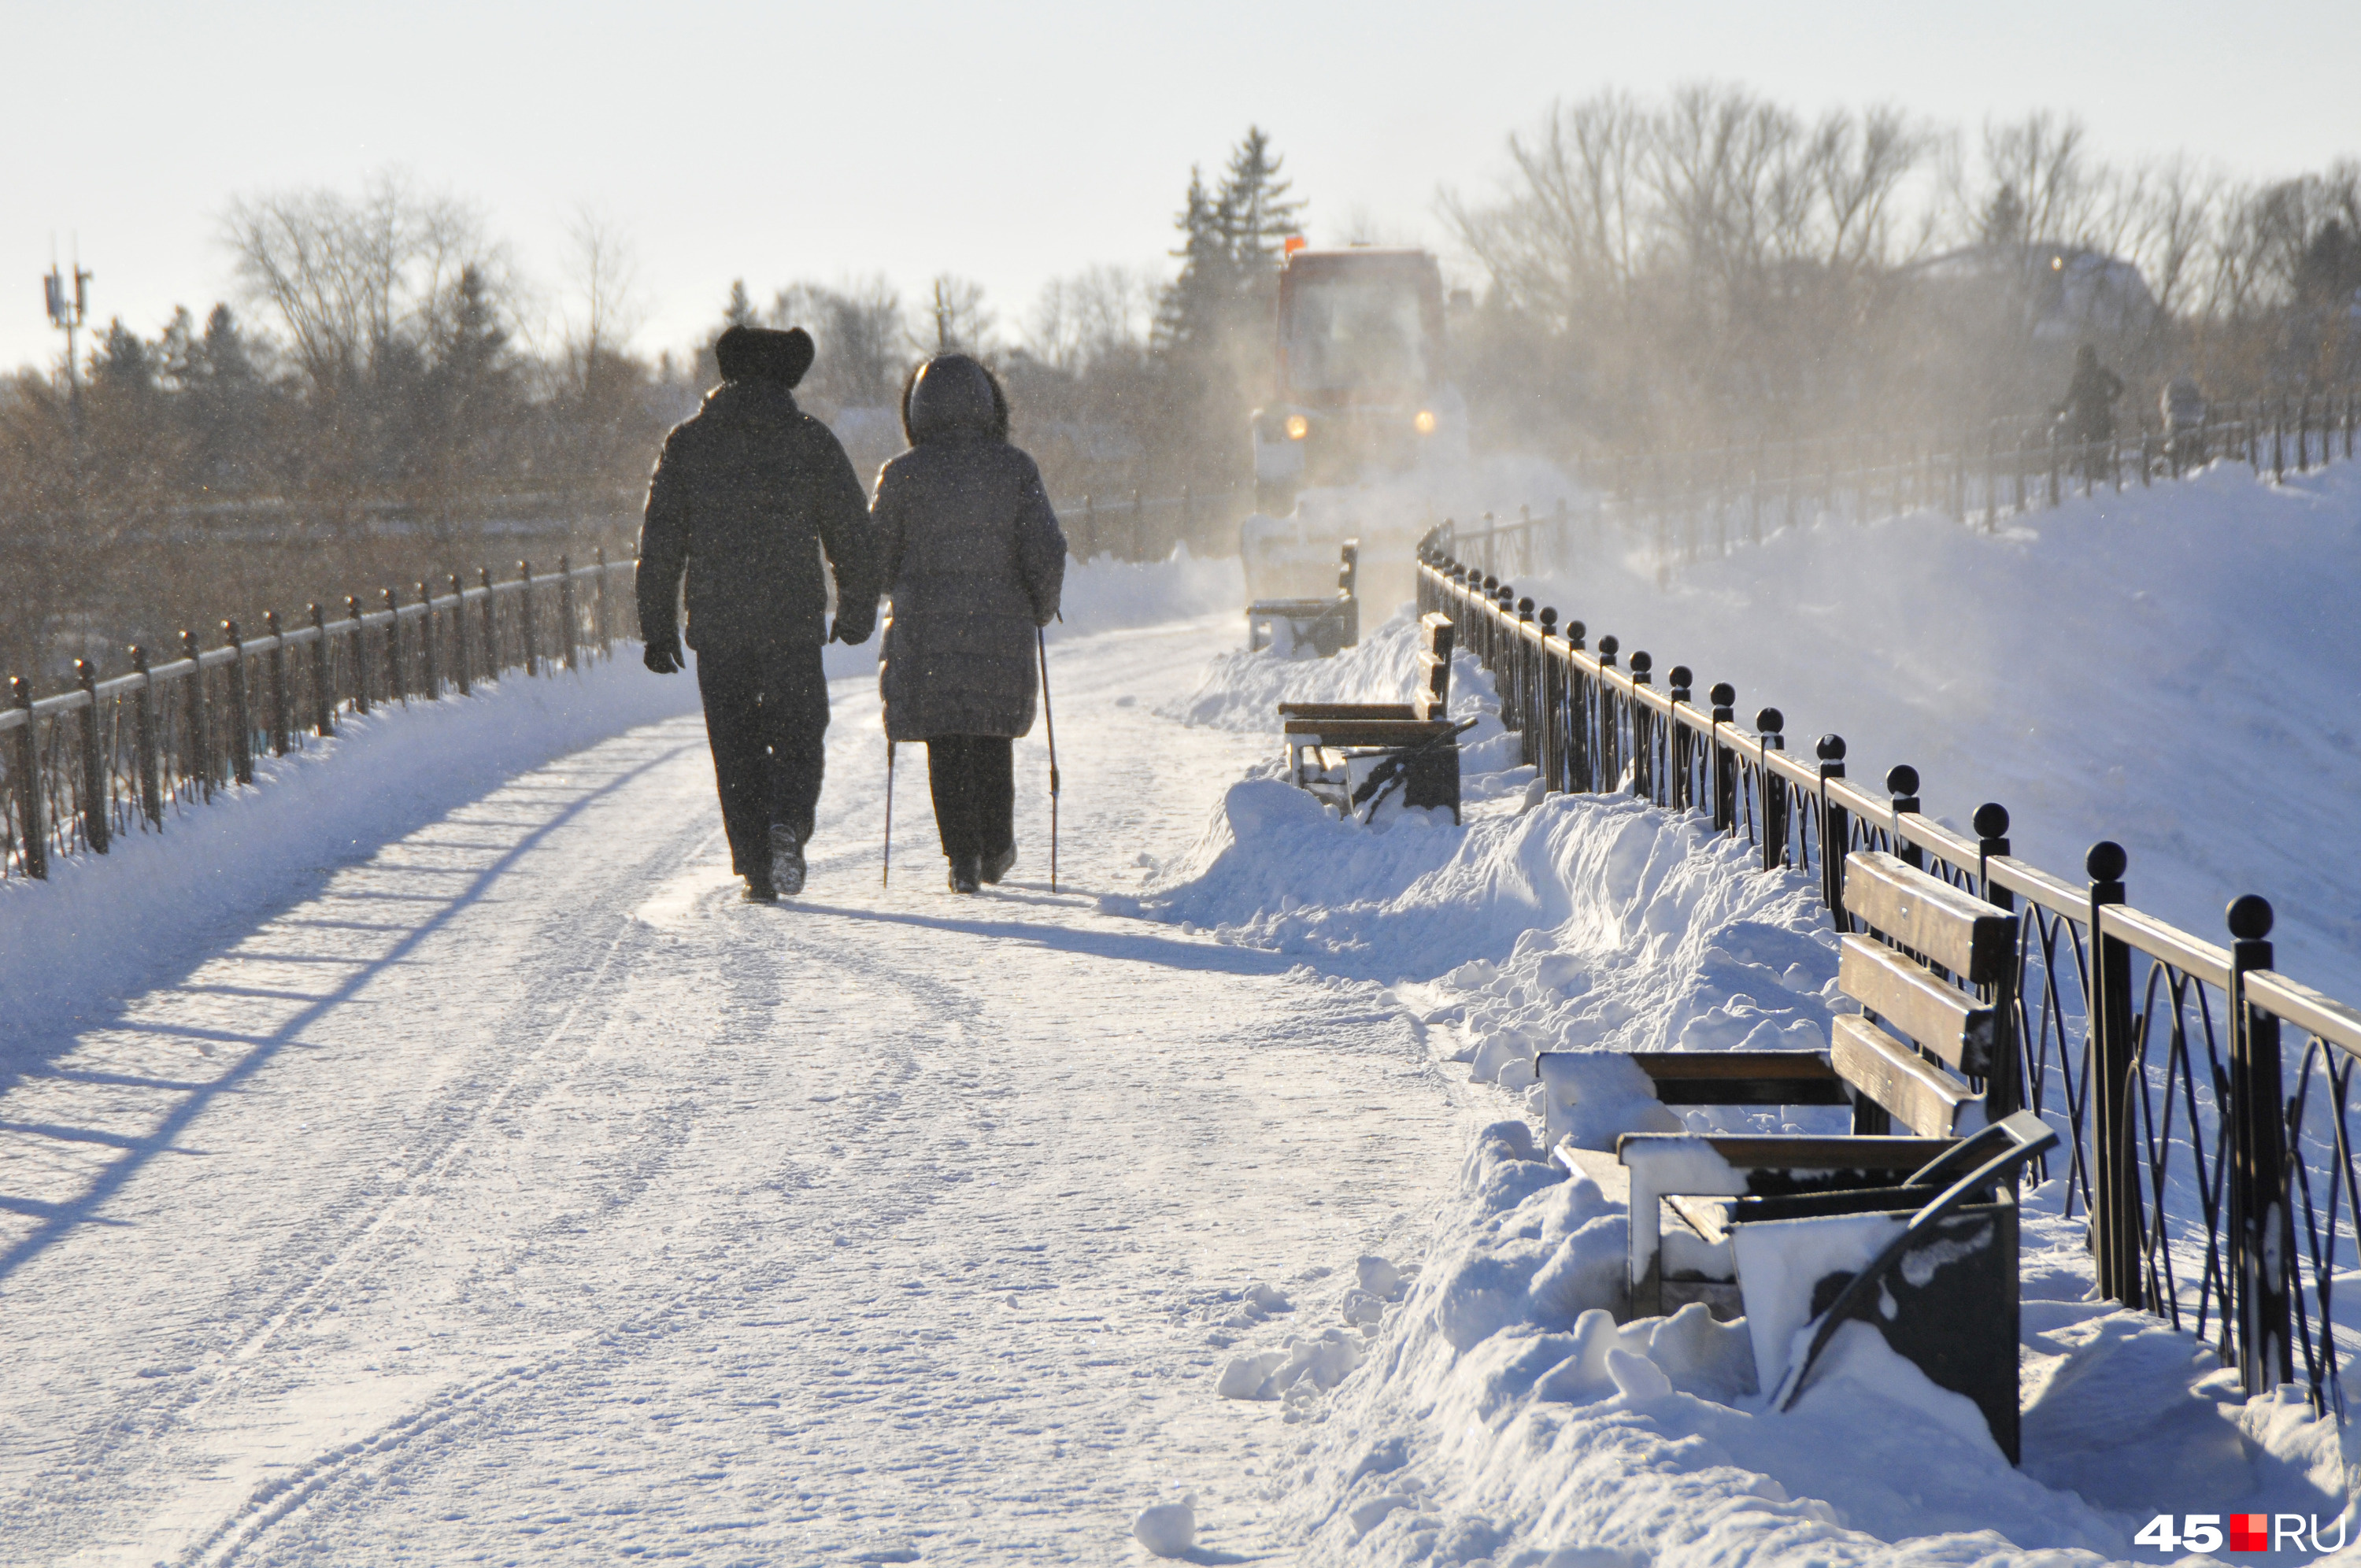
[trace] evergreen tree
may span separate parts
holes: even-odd
[[[120,318],[114,318],[100,346],[93,352],[90,367],[92,390],[96,395],[126,399],[145,396],[155,389],[156,362],[148,345],[125,326]]]
[[[251,489],[266,466],[267,419],[265,406],[268,389],[250,347],[228,306],[217,303],[209,314],[202,336],[189,339],[181,330],[188,313],[178,312],[168,341],[185,340],[173,373],[179,381],[195,479],[209,491]]]
[[[184,306],[176,306],[172,318],[159,341],[159,374],[169,385],[184,393],[194,384],[201,371],[202,345],[197,336],[193,317]]]
[[[2014,183],[2003,182],[1987,203],[1980,221],[1980,238],[1988,245],[2004,246],[2028,243],[2030,237],[2026,233],[2026,211]]]
[[[1304,203],[1292,197],[1267,134],[1252,126],[1234,150],[1219,186],[1208,191],[1201,170],[1192,168],[1183,209],[1175,218],[1181,236],[1180,273],[1159,302],[1152,340],[1161,386],[1168,461],[1180,471],[1162,480],[1219,489],[1237,480],[1247,451],[1246,417],[1268,394],[1274,362],[1271,315],[1285,238],[1296,232]]]
[[[2337,218],[2331,217],[2314,234],[2296,267],[2294,283],[2297,299],[2310,307],[2349,308],[2361,290],[2361,242]]]
[[[1219,198],[1206,190],[1200,169],[1192,167],[1183,209],[1174,220],[1182,236],[1182,246],[1172,254],[1182,262],[1180,273],[1159,302],[1153,344],[1159,356],[1173,359],[1218,341],[1228,314],[1228,303],[1235,292],[1235,269],[1230,244],[1231,218]]]
[[[478,266],[463,267],[436,318],[429,365],[419,388],[416,435],[421,444],[416,466],[438,501],[493,475],[506,425],[513,375],[509,354],[510,334],[503,323],[489,279]]]
[[[449,305],[444,313],[434,355],[437,376],[463,400],[501,378],[510,334],[502,323],[487,279],[477,266],[465,266],[452,289]]]
[[[169,485],[173,477],[172,444],[163,427],[169,409],[158,379],[158,351],[117,319],[113,320],[99,347],[93,352],[85,401],[88,477],[135,508]]]
[[[730,326],[760,326],[762,318],[752,302],[742,278],[733,280],[723,315],[724,329]]]
[[[206,378],[216,384],[251,386],[260,379],[251,349],[228,306],[218,302],[208,315],[203,344],[203,357]]]
[[[1257,275],[1276,270],[1283,257],[1283,240],[1300,231],[1299,217],[1306,203],[1299,199],[1290,200],[1290,181],[1280,177],[1282,159],[1271,151],[1269,138],[1258,126],[1251,126],[1232,155],[1218,203],[1227,225],[1227,245],[1234,261],[1250,281]]]

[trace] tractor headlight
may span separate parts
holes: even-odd
[[[1413,420],[1414,428],[1421,435],[1432,435],[1437,428],[1437,420],[1435,414],[1430,410],[1422,409],[1416,413]]]
[[[1309,431],[1309,421],[1301,413],[1289,415],[1284,422],[1284,429],[1287,438],[1292,441],[1301,441],[1307,438]]]

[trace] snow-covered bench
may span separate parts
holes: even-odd
[[[1629,1057],[1664,1105],[1851,1105],[1850,1135],[1700,1135],[1673,1133],[1624,1133],[1612,1156],[1560,1144],[1559,1162],[1625,1191],[1629,1204],[1628,1314],[1653,1317],[1700,1300],[1719,1318],[1749,1318],[1766,1387],[1785,1365],[1786,1342],[1757,1299],[1791,1297],[1799,1277],[1809,1307],[1826,1307],[1828,1235],[1772,1229],[1745,1241],[1743,1225],[1836,1215],[1883,1215],[1894,1224],[1934,1200],[1967,1162],[2015,1150],[2006,1176],[2055,1140],[2036,1116],[2015,1110],[2016,1064],[2009,1030],[2015,931],[2012,916],[1886,853],[1857,852],[1845,860],[1844,910],[1867,929],[1842,934],[1839,985],[1864,1012],[1835,1019],[1829,1052],[1643,1053]],[[1928,1376],[1985,1402],[2003,1446],[2015,1454],[2015,1228],[2013,1212],[1988,1232],[2000,1252],[1977,1261],[1982,1283],[1971,1290],[2004,1351],[1970,1331],[1971,1369]],[[1600,1066],[1579,1054],[1550,1055],[1536,1063],[1547,1094],[1572,1092]],[[1989,1385],[2002,1361],[2009,1367],[2006,1398]],[[1982,1223],[2002,1195],[1978,1198],[1973,1223]],[[1804,1254],[1777,1263],[1777,1246]]]
[[[1284,622],[1290,629],[1290,647],[1310,646],[1323,658],[1334,656],[1343,648],[1358,644],[1357,565],[1359,541],[1350,538],[1342,543],[1337,593],[1330,597],[1255,600],[1248,605],[1249,652],[1273,643],[1278,625]]]
[[[1460,800],[1457,736],[1466,726],[1447,719],[1455,627],[1449,617],[1437,611],[1422,617],[1419,689],[1412,702],[1404,704],[1281,702],[1279,706],[1291,782],[1350,813],[1382,796],[1399,781],[1405,806],[1449,808],[1457,821]]]

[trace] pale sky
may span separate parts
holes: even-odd
[[[50,360],[62,346],[43,315],[36,280],[74,244],[95,276],[91,310],[152,334],[180,302],[200,314],[232,288],[217,220],[231,197],[322,184],[350,192],[386,167],[477,204],[555,306],[566,216],[587,203],[627,235],[637,254],[645,350],[684,345],[716,317],[731,278],[743,276],[760,302],[785,281],[884,271],[913,297],[939,271],[980,280],[1004,322],[1021,319],[1043,281],[1094,264],[1161,265],[1191,163],[1216,166],[1250,121],[1271,131],[1318,237],[1363,214],[1394,236],[1439,242],[1438,188],[1486,189],[1501,168],[1504,138],[1565,99],[1612,85],[1649,93],[1697,77],[1740,82],[1798,109],[1889,102],[1962,128],[2045,106],[2081,114],[2103,154],[2124,158],[2188,149],[2238,175],[2292,174],[2361,150],[2355,0],[2278,0],[2263,7],[2166,0],[1747,5],[1293,3],[946,5],[567,4],[110,4],[104,0],[4,0],[0,36],[0,367]]]

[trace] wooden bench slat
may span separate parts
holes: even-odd
[[[1999,1025],[1998,1011],[1957,987],[1944,982],[1921,965],[1872,939],[1850,933],[1842,937],[1839,988],[1906,1036],[1964,1072],[1982,1074],[1990,1071]]]
[[[1455,726],[1448,720],[1389,719],[1287,719],[1282,728],[1290,742],[1331,747],[1402,747],[1454,736]]]
[[[1847,856],[1843,896],[1845,909],[1884,936],[1975,984],[1997,982],[2013,961],[2016,928],[2014,916],[1890,855],[1876,851],[1859,851]]]
[[[1844,1080],[1820,1052],[1632,1052],[1631,1059],[1649,1076],[1660,1102],[1668,1105],[1841,1105],[1850,1101]]]
[[[1828,1136],[1768,1135],[1708,1135],[1701,1139],[1734,1168],[1789,1171],[1894,1171],[1906,1174],[1922,1168],[1950,1148],[1957,1139],[1922,1136]],[[1656,1138],[1678,1140],[1685,1135],[1624,1134],[1618,1138],[1619,1159],[1639,1140]]]
[[[1903,1042],[1863,1019],[1845,1014],[1831,1021],[1831,1058],[1838,1070],[1862,1088],[1900,1122],[1922,1136],[1948,1136],[1955,1131],[1962,1104],[1976,1098],[1966,1086],[1925,1060]]]
[[[1411,704],[1282,702],[1277,706],[1282,720],[1291,718],[1331,721],[1365,719],[1400,721],[1417,721],[1422,718]]]

